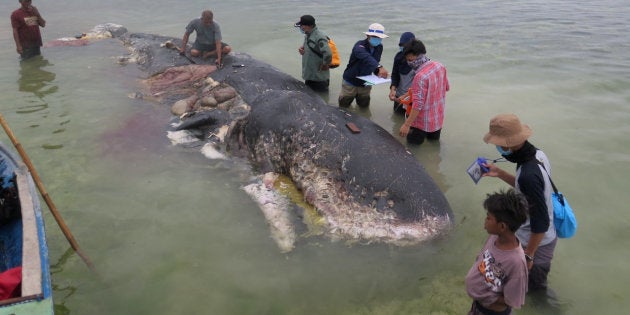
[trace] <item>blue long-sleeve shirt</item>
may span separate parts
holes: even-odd
[[[382,44],[375,47],[370,46],[369,41],[365,39],[355,43],[347,66],[343,74],[343,79],[347,82],[355,86],[363,86],[364,81],[355,77],[368,75],[377,73],[380,62],[383,49]]]

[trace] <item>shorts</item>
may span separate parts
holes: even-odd
[[[196,41],[195,41],[192,47],[192,48],[201,52],[207,52],[214,51],[216,50],[216,46],[213,42],[213,44],[202,44]],[[227,46],[229,45],[221,41],[221,43],[222,49]]]
[[[23,60],[39,55],[41,55],[40,47],[39,46],[35,46],[35,47],[24,48],[22,49],[21,58]]]
[[[471,308],[468,314],[469,315],[508,315],[512,314],[512,309],[508,306],[506,310],[498,312],[496,311],[490,310],[482,306],[479,302],[475,301],[472,302]]]

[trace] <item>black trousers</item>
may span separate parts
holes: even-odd
[[[407,136],[407,142],[411,144],[415,144],[419,145],[423,143],[425,139],[425,138],[429,140],[439,140],[440,138],[441,133],[441,129],[433,132],[426,132],[422,130],[418,129],[414,127],[410,127],[410,130]]]
[[[323,81],[318,81],[306,80],[305,83],[306,85],[315,91],[323,92],[328,91],[329,84],[329,80]]]

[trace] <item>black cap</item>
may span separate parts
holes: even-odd
[[[303,25],[308,26],[315,26],[315,19],[313,16],[309,15],[305,15],[301,16],[300,20],[294,24],[295,27],[299,27]]]

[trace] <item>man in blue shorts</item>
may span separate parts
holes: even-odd
[[[225,43],[222,42],[221,30],[219,24],[213,21],[213,12],[209,10],[206,10],[202,12],[201,18],[197,18],[191,21],[187,26],[182,41],[182,45],[180,49],[180,53],[184,53],[189,40],[189,36],[194,30],[196,33],[196,39],[190,52],[191,56],[196,57],[208,58],[216,56],[216,64],[221,65],[222,56],[231,52],[231,47]]]

